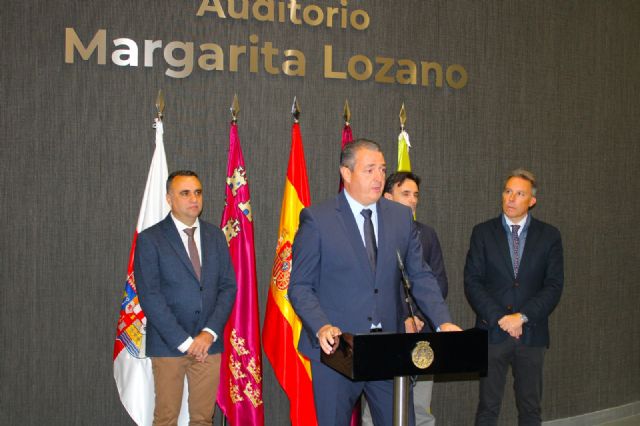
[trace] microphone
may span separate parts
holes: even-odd
[[[407,275],[406,272],[402,258],[398,249],[396,249],[396,253],[397,257],[398,265],[402,275],[402,280],[405,287],[408,291],[410,288],[410,283]]]
[[[413,308],[413,304],[411,300],[410,287],[410,283],[403,263],[402,258],[398,249],[396,249],[396,253],[397,257],[398,265],[402,275],[402,279],[403,287],[405,295],[405,301],[407,305],[410,316],[413,323],[414,329],[417,333],[418,329],[415,319],[415,313]]]
[[[417,332],[417,325],[415,321],[415,312],[413,307],[415,303],[410,292],[411,286],[408,276],[403,263],[402,258],[398,249],[396,249],[396,253],[397,257],[398,265],[402,275],[402,280],[406,303],[413,322],[414,328]],[[420,318],[425,320],[433,330],[437,330],[433,323],[430,317],[422,312]]]

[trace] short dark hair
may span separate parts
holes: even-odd
[[[168,177],[166,183],[166,191],[169,192],[169,190],[171,183],[175,177],[180,176],[187,176],[194,177],[198,179],[199,179],[198,175],[194,172],[190,170],[179,170],[172,172]]]
[[[409,179],[415,182],[419,190],[421,180],[419,176],[411,172],[405,171],[401,171],[399,172],[395,172],[388,176],[385,181],[384,191],[382,192],[392,194],[393,188],[394,186],[403,184],[405,180]]]
[[[346,167],[351,170],[353,170],[355,163],[355,152],[360,149],[366,149],[378,152],[382,152],[380,145],[374,141],[362,138],[355,141],[347,144],[343,149],[340,156],[340,167]]]

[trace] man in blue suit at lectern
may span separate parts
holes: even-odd
[[[293,262],[288,295],[295,310],[302,320],[304,328],[297,348],[311,360],[317,420],[320,426],[348,426],[354,404],[364,391],[367,398],[375,425],[392,425],[393,401],[392,380],[363,382],[350,380],[320,362],[320,350],[330,354],[335,340],[342,332],[365,333],[373,331],[404,332],[404,320],[399,287],[401,281],[396,252],[400,253],[412,284],[413,295],[419,307],[441,331],[457,331],[461,329],[453,324],[435,277],[424,261],[419,237],[410,208],[381,197],[383,192],[386,168],[384,157],[378,144],[367,140],[359,140],[346,146],[341,155],[340,170],[345,189],[335,198],[305,209],[300,213],[300,225],[293,244]]]
[[[222,335],[236,297],[236,280],[225,237],[220,229],[199,219],[202,208],[202,186],[196,174],[190,171],[179,171],[171,174],[167,181],[167,200],[172,211],[165,219],[141,233],[138,238],[135,255],[135,277],[141,305],[148,319],[146,354],[151,357],[155,389],[154,426],[177,424],[181,406],[185,376],[188,384],[190,425],[212,425],[223,348]]]
[[[532,217],[529,211],[536,203],[536,180],[531,172],[518,168],[510,174],[505,183],[502,196],[502,214],[498,217],[477,225],[473,230],[464,273],[465,292],[471,306],[477,315],[476,326],[488,330],[488,374],[480,380],[480,399],[476,415],[476,425],[497,425],[508,368],[512,368],[519,425],[541,425],[541,402],[544,353],[549,344],[548,318],[560,300],[563,286],[563,252],[560,233],[556,228]]]

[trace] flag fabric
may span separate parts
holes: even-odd
[[[362,411],[361,406],[360,399],[358,399],[354,407],[352,412],[352,416],[350,422],[350,426],[361,426],[361,413]],[[346,122],[342,132],[342,137],[341,150],[345,150],[344,149],[346,145],[353,142],[353,138],[351,126],[348,122]],[[340,176],[339,192],[343,190],[343,182]]]
[[[150,168],[130,252],[127,275],[117,328],[113,354],[114,364],[114,376],[122,404],[137,425],[152,425],[154,405],[154,385],[150,358],[145,357],[146,317],[139,303],[134,274],[134,255],[138,233],[164,219],[170,209],[166,199],[166,192],[165,188],[168,172],[163,140],[163,125],[161,119],[156,119],[155,149]]]
[[[403,129],[400,133],[398,137],[398,164],[397,171],[411,171],[411,166],[409,154],[409,151],[411,147],[408,133]]]
[[[342,133],[342,137],[341,150],[344,150],[345,146],[350,143],[353,142],[353,138],[352,131],[350,124],[346,122],[343,129]],[[343,184],[342,179],[340,176],[339,189],[338,193],[339,192],[343,189]]]
[[[235,303],[224,331],[224,340],[225,350],[222,355],[217,402],[227,419],[230,425],[264,425],[262,385],[262,366],[259,330],[259,319],[253,224],[248,181],[236,122],[231,122],[227,171],[225,205],[220,226],[225,234],[237,280],[237,293]]]
[[[290,418],[292,426],[313,426],[317,424],[313,393],[310,360],[296,350],[302,328],[302,324],[289,301],[287,295],[292,262],[292,244],[299,225],[299,213],[305,207],[310,205],[310,197],[304,153],[299,123],[293,123],[290,153],[281,210],[277,247],[274,261],[263,330],[263,344],[265,352],[272,366],[277,379],[287,395],[290,403]]]

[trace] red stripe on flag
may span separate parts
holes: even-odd
[[[293,426],[313,426],[317,424],[313,394],[312,382],[293,345],[293,332],[288,322],[279,309],[270,291],[268,292],[267,310],[263,330],[263,348],[278,378],[281,385],[290,400],[290,419]]]
[[[311,202],[310,199],[310,194],[306,168],[304,165],[306,164],[305,160],[299,123],[294,123],[292,127],[292,141],[287,173],[287,177],[289,181],[297,191],[298,198],[304,206],[309,206]]]

